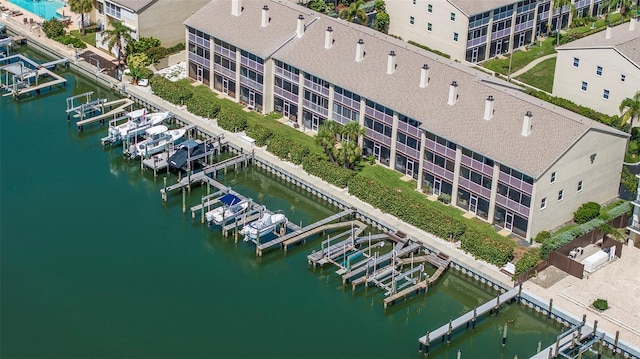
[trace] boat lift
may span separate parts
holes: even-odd
[[[71,117],[77,118],[81,121],[88,115],[93,114],[97,112],[102,113],[103,105],[108,100],[105,98],[99,98],[92,101],[92,97],[94,93],[93,91],[89,91],[84,93],[66,98],[66,110],[68,121],[70,121]],[[80,101],[81,98],[84,98],[85,102],[77,104],[76,101]]]

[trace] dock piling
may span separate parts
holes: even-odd
[[[553,298],[550,298],[549,303],[547,315],[547,319],[550,319],[551,317],[553,306]]]
[[[186,211],[186,192],[183,188],[182,190],[182,212],[185,213]]]
[[[621,331],[617,330],[615,335],[613,351],[614,357],[617,354],[618,344],[620,332]]]
[[[428,355],[429,351],[429,344],[430,346],[429,336],[430,332],[428,331],[426,331],[425,339],[424,352],[425,355]]]
[[[475,329],[477,314],[477,306],[475,306],[473,312],[472,325],[472,329]]]
[[[538,340],[537,349],[536,353],[539,353],[541,351],[541,347],[542,343],[543,342],[539,341]]]
[[[447,344],[449,344],[451,340],[452,324],[452,319],[450,319],[449,324],[448,330],[447,333]]]
[[[505,322],[503,332],[502,343],[502,347],[505,347],[506,345],[508,329],[508,322]]]

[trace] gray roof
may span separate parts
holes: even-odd
[[[107,0],[121,6],[132,10],[137,13],[138,12],[157,0]],[[177,0],[176,3],[178,2]]]
[[[587,132],[596,129],[622,137],[627,134],[524,94],[508,83],[418,48],[368,28],[320,15],[306,30],[301,38],[295,37],[273,55],[275,58],[422,122],[422,128],[537,178]],[[251,37],[262,37],[263,30],[257,21],[241,33],[228,34],[228,41],[241,47]],[[227,34],[226,28],[232,27],[225,12],[216,17],[215,12],[208,12],[214,18],[211,23],[219,24],[222,20],[225,26],[210,27],[209,34]],[[495,113],[490,121],[483,120],[485,101],[490,94],[495,98]],[[527,111],[533,112],[533,130],[527,138],[521,135],[523,119]],[[426,88],[419,88],[421,67],[426,63],[430,68],[430,82]],[[451,81],[457,81],[459,98],[453,106],[447,104]],[[395,53],[397,67],[392,74],[386,74],[388,55],[392,49]],[[329,50],[323,48],[326,30],[330,25],[333,30],[334,44]],[[356,42],[363,38],[365,55],[361,62],[355,62]],[[289,11],[294,19],[301,10],[297,5],[289,4]],[[274,9],[276,3],[264,0]]]
[[[611,28],[611,37],[606,40],[606,30],[591,35],[566,44],[558,47],[557,50],[571,50],[582,49],[605,48],[614,49],[635,63],[637,67],[640,67],[640,24],[636,19],[635,29],[631,32],[629,23],[624,23]]]
[[[302,14],[305,18],[305,23],[309,23],[312,18],[319,15],[304,7],[299,7],[295,10],[275,1],[263,0],[248,0],[242,1],[243,10],[240,16],[231,15],[231,0],[213,0],[185,21],[185,25],[189,26],[209,34],[215,34],[215,37],[264,58],[268,56],[291,37],[295,35],[298,16]],[[267,27],[261,27],[262,9],[264,5],[268,5],[270,21]]]
[[[463,11],[467,16],[471,16],[479,14],[495,9],[511,4],[516,4],[516,1],[510,0],[448,0],[451,4]]]

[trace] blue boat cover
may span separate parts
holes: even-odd
[[[228,206],[231,206],[241,202],[241,199],[235,195],[231,194],[227,194],[223,196],[220,199],[221,202]]]

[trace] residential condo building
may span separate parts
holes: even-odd
[[[390,24],[389,33],[400,37],[405,40],[410,40],[448,54],[454,59],[476,63],[532,44],[538,36],[557,29],[558,25],[562,28],[571,22],[573,15],[568,5],[554,10],[553,0],[525,0],[521,1],[505,0],[395,0],[386,2],[386,9],[390,16]],[[572,0],[578,17],[593,16],[600,13],[603,0]]]
[[[636,19],[632,18],[629,23],[607,28],[604,32],[599,32],[556,48],[558,53],[556,61],[553,89],[553,96],[561,97],[608,115],[621,115],[619,107],[624,98],[632,98],[636,92],[640,91],[640,27]]]
[[[355,120],[367,131],[359,140],[365,155],[373,155],[381,164],[417,179],[417,191],[429,186],[433,194],[450,194],[454,206],[525,238],[531,238],[540,231],[558,226],[571,219],[573,213],[583,202],[594,201],[603,203],[616,198],[626,142],[626,134],[526,95],[508,83],[365,27],[324,16],[290,3],[277,1],[213,0],[185,21],[188,47],[188,69],[190,77],[237,101],[241,101],[263,113],[277,111],[304,129],[315,131],[325,120],[345,124]]]

